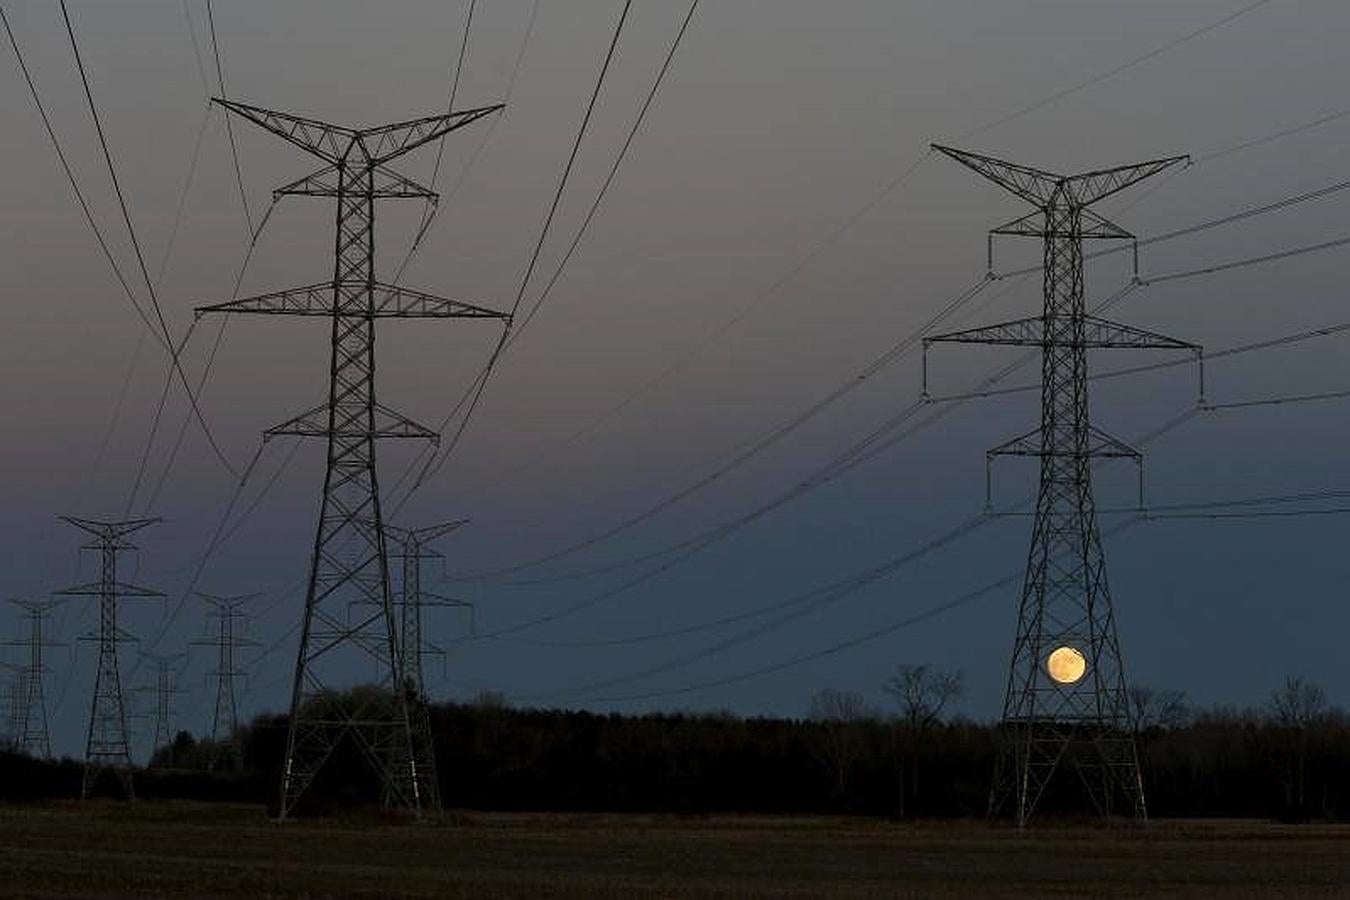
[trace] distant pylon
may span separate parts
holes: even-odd
[[[62,519],[95,536],[96,540],[81,548],[100,551],[101,573],[99,580],[58,591],[58,595],[99,597],[99,631],[80,639],[99,641],[99,654],[87,736],[81,798],[87,797],[104,770],[111,771],[118,777],[128,798],[134,798],[126,709],[122,690],[117,648],[119,643],[135,639],[118,626],[118,599],[163,597],[162,593],[119,581],[117,575],[118,553],[135,547],[125,539],[132,533],[159,521],[155,519],[102,522],[63,516]]]
[[[242,752],[239,745],[238,716],[234,684],[241,673],[236,670],[235,649],[245,646],[256,646],[258,642],[243,636],[244,614],[242,610],[243,605],[257,598],[259,594],[224,597],[198,592],[196,596],[209,606],[208,616],[215,622],[216,632],[213,637],[192,642],[196,645],[216,647],[216,668],[206,674],[217,682],[213,717],[209,733],[213,750],[207,768],[215,768],[223,762],[236,769],[242,765]]]
[[[935,144],[936,149],[1037,207],[1034,212],[994,229],[990,234],[1041,238],[1044,252],[1043,309],[1039,316],[932,337],[925,341],[1034,347],[1042,351],[1041,426],[990,451],[989,458],[1006,454],[1040,458],[1040,485],[1000,732],[1001,747],[990,797],[990,816],[998,816],[1011,798],[1017,825],[1025,826],[1062,761],[1075,767],[1099,812],[1111,815],[1117,797],[1123,798],[1129,816],[1146,819],[1145,799],[1129,715],[1125,680],[1091,484],[1092,457],[1141,458],[1139,452],[1089,424],[1087,349],[1091,348],[1199,350],[1195,345],[1089,315],[1084,306],[1083,241],[1087,239],[1133,239],[1132,235],[1088,209],[1090,205],[1187,159],[1174,157],[1069,176],[1065,176]]]
[[[5,645],[25,647],[29,650],[27,663],[19,666],[18,700],[14,744],[17,751],[41,758],[51,757],[48,713],[45,701],[45,677],[48,673],[43,656],[43,649],[67,645],[48,639],[45,635],[44,624],[59,601],[40,601],[12,600],[13,604],[22,609],[29,624],[27,639],[4,641]]]
[[[173,745],[175,734],[173,729],[174,709],[173,697],[183,692],[178,686],[179,669],[187,654],[183,652],[160,654],[143,652],[142,656],[153,664],[155,676],[154,684],[134,689],[140,692],[153,693],[155,704],[153,718],[153,735],[148,754],[148,765],[154,763],[156,753],[163,747],[165,751],[165,759],[169,765],[173,766]]]
[[[17,737],[21,728],[22,708],[22,698],[25,692],[24,685],[24,667],[8,663],[0,663],[0,669],[9,674],[9,678],[0,685],[0,705],[4,711],[3,746],[8,751],[18,752]]]
[[[320,316],[332,322],[328,401],[266,432],[267,437],[283,434],[326,438],[327,464],[300,634],[277,816],[286,819],[335,750],[350,736],[381,778],[385,803],[420,813],[424,803],[413,767],[412,731],[403,684],[377,475],[375,441],[380,438],[438,439],[436,433],[375,402],[375,320],[382,318],[510,318],[504,314],[376,281],[374,216],[376,199],[417,198],[434,200],[437,194],[389,168],[394,159],[503,108],[495,105],[365,129],[356,129],[219,99],[222,106],[322,160],[322,169],[276,190],[273,196],[298,195],[336,199],[335,273],[327,282],[199,308],[198,312]],[[344,704],[333,700],[338,681],[349,681],[364,660],[376,664],[375,688]]]
[[[413,767],[428,809],[439,810],[441,806],[440,788],[430,724],[429,705],[424,675],[423,657],[429,655],[445,656],[445,649],[424,640],[422,611],[427,606],[467,607],[472,615],[472,603],[428,592],[422,587],[421,566],[424,559],[441,558],[441,554],[425,545],[466,524],[468,520],[458,520],[418,529],[408,529],[386,524],[386,532],[398,547],[390,554],[402,560],[400,603],[400,634],[399,649],[403,678],[413,729]]]

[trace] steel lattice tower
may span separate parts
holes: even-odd
[[[192,642],[196,645],[212,646],[217,649],[216,668],[206,674],[215,680],[217,688],[210,734],[210,739],[219,755],[222,750],[234,768],[238,768],[242,762],[238,738],[238,717],[234,684],[241,673],[236,670],[235,649],[245,646],[256,646],[258,642],[242,637],[244,615],[240,607],[261,595],[257,594],[223,597],[197,592],[198,598],[208,605],[210,618],[217,624],[216,634],[213,638]],[[218,756],[209,761],[213,769],[219,761]]]
[[[1091,462],[1094,457],[1140,458],[1139,452],[1089,424],[1087,350],[1094,348],[1198,350],[1194,345],[1086,314],[1084,297],[1083,242],[1089,239],[1133,239],[1132,235],[1088,209],[1093,204],[1187,159],[1183,156],[1065,176],[935,144],[936,149],[1033,205],[1036,211],[992,230],[990,235],[1039,237],[1043,242],[1043,310],[1040,316],[931,337],[928,341],[1032,347],[1042,350],[1041,426],[988,452],[990,458],[1003,455],[1034,456],[1041,460],[1033,530],[1002,717],[1001,747],[990,798],[990,816],[998,816],[1011,799],[1017,824],[1025,825],[1062,762],[1075,767],[1099,812],[1109,815],[1120,797],[1132,818],[1146,819],[1144,792],[1129,717],[1124,674],[1091,485]]]
[[[322,169],[276,190],[275,196],[296,195],[336,199],[335,267],[331,281],[201,308],[198,312],[250,313],[322,316],[331,320],[331,359],[328,401],[267,432],[267,437],[283,434],[326,438],[327,464],[302,623],[278,813],[285,820],[338,745],[350,735],[382,778],[387,803],[419,812],[422,806],[402,677],[377,476],[375,442],[379,437],[436,439],[436,433],[378,404],[375,395],[375,320],[381,318],[485,318],[509,320],[503,313],[378,282],[375,273],[375,199],[436,198],[435,193],[387,167],[394,159],[503,108],[500,104],[372,128],[355,129],[218,99],[229,110],[322,160]],[[351,676],[352,665],[339,662],[342,648],[354,648],[376,667],[375,687],[355,709],[333,701],[335,680]]]
[[[10,601],[22,610],[29,624],[28,637],[22,640],[4,641],[8,645],[28,648],[28,662],[18,668],[19,674],[16,723],[13,736],[15,750],[43,759],[51,757],[48,712],[45,700],[44,682],[49,670],[45,666],[43,652],[46,648],[64,646],[64,643],[52,641],[45,637],[44,625],[58,601],[36,601],[15,600]]]
[[[153,764],[155,753],[161,748],[168,748],[168,762],[172,765],[172,744],[175,736],[173,730],[173,696],[182,692],[177,683],[179,665],[186,657],[187,653],[157,654],[143,652],[142,656],[154,665],[155,678],[154,685],[135,689],[154,694],[155,703],[153,736],[149,751],[148,760]]]
[[[134,639],[118,626],[118,603],[120,599],[163,597],[162,593],[118,581],[117,560],[120,553],[135,547],[125,538],[129,535],[160,520],[156,519],[141,519],[116,522],[102,522],[63,516],[62,519],[93,535],[97,539],[81,548],[100,551],[101,575],[99,580],[58,591],[58,595],[99,597],[100,604],[99,628],[96,634],[84,636],[82,640],[98,640],[99,654],[86,743],[85,766],[81,797],[86,798],[102,773],[109,769],[119,778],[128,797],[135,797],[131,776],[130,749],[118,657],[118,644]]]
[[[7,750],[17,750],[17,737],[20,730],[22,715],[22,698],[24,694],[24,682],[25,678],[24,667],[13,664],[0,662],[0,668],[12,676],[0,688],[0,705],[5,709],[5,719],[3,747]]]
[[[402,562],[399,606],[400,634],[399,647],[404,689],[413,725],[413,757],[427,808],[440,809],[441,801],[429,715],[429,705],[424,676],[423,658],[428,655],[445,655],[444,649],[424,640],[422,611],[427,606],[473,607],[465,601],[438,595],[423,589],[421,581],[422,560],[441,558],[441,554],[425,545],[466,524],[465,519],[417,529],[406,529],[386,524],[386,533],[397,545],[391,555]]]

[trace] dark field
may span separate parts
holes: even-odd
[[[975,823],[903,825],[873,820],[459,814],[437,824],[406,824],[373,818],[274,825],[254,807],[143,802],[132,806],[108,804],[0,808],[0,897],[578,897],[951,897],[1076,896],[1317,897],[1350,896],[1350,827],[1221,822],[1157,822],[1142,830],[1050,825],[1022,834]]]

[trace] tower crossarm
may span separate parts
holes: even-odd
[[[70,516],[60,516],[59,518],[100,538],[119,539],[150,525],[160,522],[160,518],[147,518],[115,522],[107,522]]]
[[[107,629],[106,634],[101,632],[92,632],[78,636],[77,640],[89,642],[107,640],[118,643],[137,643],[140,639],[128,631],[119,627]]]
[[[1123,190],[1138,182],[1153,176],[1175,165],[1189,162],[1189,155],[1179,155],[1084,173],[1069,177],[1065,182],[1066,191],[1077,205],[1087,206]]]
[[[423,606],[449,607],[473,609],[475,605],[470,601],[439,594],[429,591],[423,590],[421,594]]]
[[[230,112],[248,120],[315,156],[333,164],[338,163],[346,154],[358,134],[357,130],[283,112],[267,109],[220,98],[213,98],[213,102]]]
[[[1081,208],[1099,201],[1175,165],[1189,161],[1189,155],[1175,156],[1066,176],[984,155],[933,143],[933,148],[1021,198],[1041,208],[1048,207],[1059,201]]]
[[[268,293],[248,298],[200,307],[195,311],[198,316],[214,312],[312,316],[359,315],[380,318],[493,318],[510,322],[510,315],[476,305],[377,282],[372,285],[329,281]],[[369,309],[336,309],[339,297],[358,296],[373,286]]]
[[[1080,218],[1072,233],[1057,229],[1049,222],[1044,210],[1037,210],[990,230],[992,235],[1046,238],[1053,237],[1075,237],[1083,239],[1133,239],[1134,235],[1089,209],[1080,210]]]
[[[397,286],[376,282],[374,286],[375,294],[375,315],[381,317],[473,318],[492,318],[510,322],[510,314],[463,302],[448,299]]]
[[[373,166],[371,193],[372,199],[396,199],[421,198],[436,204],[440,196],[437,192],[407,177],[384,166]],[[274,190],[272,195],[278,199],[284,196],[301,196],[335,198],[342,194],[340,171],[336,165],[331,164]]]
[[[1086,336],[1085,345],[1090,348],[1124,349],[1185,350],[1199,352],[1200,345],[1124,324],[1085,314],[1084,319]]]
[[[152,598],[160,598],[167,596],[162,592],[122,582],[114,582],[108,585],[101,581],[95,581],[74,586],[55,591],[54,594],[61,596],[101,596],[111,588],[119,599]]]
[[[420,593],[419,605],[423,607],[455,608],[467,610],[468,615],[469,629],[471,633],[476,632],[476,615],[477,607],[475,602],[447,596],[423,590]]]
[[[370,435],[376,439],[389,438],[413,438],[429,440],[434,444],[439,444],[440,434],[376,402],[374,406],[374,428]],[[330,434],[329,404],[324,403],[265,431],[263,437],[264,443],[277,436],[326,437]]]
[[[1048,449],[1043,437],[1042,428],[1038,427],[987,451],[987,455],[990,459],[1000,456],[1027,456],[1040,457],[1050,455],[1071,455],[1077,453],[1077,449],[1065,450],[1052,446]],[[1089,425],[1086,455],[1092,457],[1142,459],[1142,453],[1095,426]]]
[[[410,529],[385,523],[386,532],[394,539],[396,543],[410,551],[420,552],[424,544],[444,536],[468,524],[471,519],[464,518],[415,529]],[[395,555],[401,555],[402,551],[393,551]]]
[[[1037,347],[1070,342],[1069,338],[1054,331],[1047,335],[1045,317],[1029,317],[997,324],[932,336],[924,339],[925,346],[935,343],[955,343]],[[1142,329],[1092,316],[1083,316],[1082,346],[1095,349],[1149,349],[1198,351],[1200,346]]]
[[[370,163],[378,165],[387,162],[423,145],[499,111],[506,105],[500,103],[466,110],[431,116],[360,130],[357,137]]]
[[[229,596],[221,596],[198,590],[193,592],[197,597],[213,607],[218,612],[235,612],[240,606],[263,597],[263,592],[256,592],[243,595]]]
[[[1013,163],[990,156],[933,143],[933,148],[1025,200],[1039,207],[1047,205],[1053,196],[1057,187],[1063,180],[1063,176],[1040,169]]]

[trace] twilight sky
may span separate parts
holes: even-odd
[[[1196,165],[1112,199],[1101,211],[1145,237],[1341,182],[1350,116],[1245,147],[1344,110],[1346,5],[1335,0],[1276,0],[1110,77],[1092,80],[1248,5],[1240,0],[815,2],[704,0],[603,207],[539,313],[501,362],[455,456],[398,513],[407,526],[469,516],[473,524],[442,543],[449,575],[524,563],[607,530],[692,484],[853,377],[984,275],[986,230],[1025,211],[1009,196],[925,148],[934,139],[1064,172],[1190,152]],[[827,648],[942,605],[1016,571],[1026,556],[1030,519],[1005,516],[846,597],[644,642],[616,643],[776,604],[919,547],[981,513],[985,450],[1035,425],[1035,392],[976,400],[636,586],[600,597],[672,558],[534,584],[423,581],[476,604],[476,639],[456,611],[430,611],[428,630],[451,655],[428,663],[433,695],[463,698],[490,687],[519,701],[624,710],[703,709],[798,715],[818,687],[859,690],[881,707],[880,685],[897,662],[928,662],[967,671],[966,714],[997,715],[1014,622],[1017,584],[801,666],[685,691]],[[156,493],[187,405],[173,390],[140,491],[128,502],[168,362],[129,307],[81,217],[8,47],[4,49],[0,260],[11,310],[0,355],[0,408],[7,419],[0,597],[37,597],[97,573],[58,514],[164,516],[126,560],[129,579],[166,591],[169,601],[127,604],[123,625],[163,653],[204,635],[203,610],[184,593],[237,485],[193,425]],[[1260,702],[1279,678],[1298,671],[1348,704],[1341,637],[1349,626],[1341,515],[1140,522],[1106,541],[1126,669],[1136,682],[1184,689],[1197,704]],[[177,0],[73,1],[70,9],[135,224],[175,337],[191,324],[193,305],[228,299],[249,240],[222,116],[208,111],[184,5]],[[622,3],[541,1],[504,117],[451,135],[439,179],[443,209],[402,280],[408,286],[504,309],[514,300]],[[232,2],[213,9],[230,97],[355,126],[408,118],[443,108],[464,24],[464,3]],[[259,592],[243,713],[284,707],[323,462],[321,443],[269,443],[196,587],[217,594]],[[1345,489],[1343,399],[1200,413],[1147,446],[1148,503],[1160,505]],[[766,451],[650,519],[574,554],[508,575],[523,581],[592,571],[676,545],[766,505],[919,398],[920,358],[910,352]],[[1209,352],[1350,321],[1342,278],[1347,250],[1334,250],[1137,289],[1111,309],[1112,318],[1204,344]],[[325,389],[328,328],[314,319],[248,317],[227,324],[201,402],[214,432],[237,469],[253,456],[262,430],[319,402]],[[525,304],[534,303],[588,209],[684,15],[686,4],[637,0]],[[386,322],[379,334],[381,400],[417,420],[439,423],[485,361],[497,334],[489,323]],[[136,271],[56,8],[21,0],[5,7],[73,165],[126,273]],[[1339,194],[1143,249],[1145,278],[1337,239],[1348,198]],[[1208,398],[1216,403],[1350,389],[1344,335],[1211,361]],[[242,281],[245,295],[329,278],[332,206],[289,198],[271,215]],[[1137,440],[1195,405],[1195,371],[1182,366],[1093,384],[1093,421],[1126,440]],[[531,18],[532,0],[477,3],[456,107],[502,101]],[[79,751],[93,678],[92,603],[74,598],[57,615],[50,694],[58,751]],[[234,124],[245,191],[255,223],[277,187],[314,167],[300,154],[244,123]],[[1016,359],[1015,350],[941,347],[929,360],[934,394],[961,393]],[[993,285],[942,325],[953,330],[1030,314],[1040,303],[1035,277]],[[380,270],[387,278],[405,253],[421,209],[410,202],[379,209]],[[183,675],[178,724],[199,732],[210,716],[207,654],[197,649]],[[1003,460],[994,472],[996,503],[1009,508],[1034,489],[1034,465]],[[1110,510],[1134,503],[1132,473],[1118,463],[1098,470],[1097,505]],[[1130,275],[1125,255],[1088,265],[1089,304],[1111,297]],[[207,319],[193,332],[184,363],[198,377],[220,325]],[[187,2],[208,79],[216,80],[203,3]],[[382,479],[392,487],[416,450],[383,444]],[[997,247],[1003,270],[1035,263],[1038,247],[1008,240]],[[1092,359],[1097,372],[1162,359],[1115,350]],[[402,170],[429,180],[435,148],[408,157]],[[148,682],[128,643],[123,668],[128,687]],[[528,630],[493,632],[582,605]],[[6,609],[0,622],[16,638],[20,620]],[[1030,384],[1034,364],[1003,383]]]

